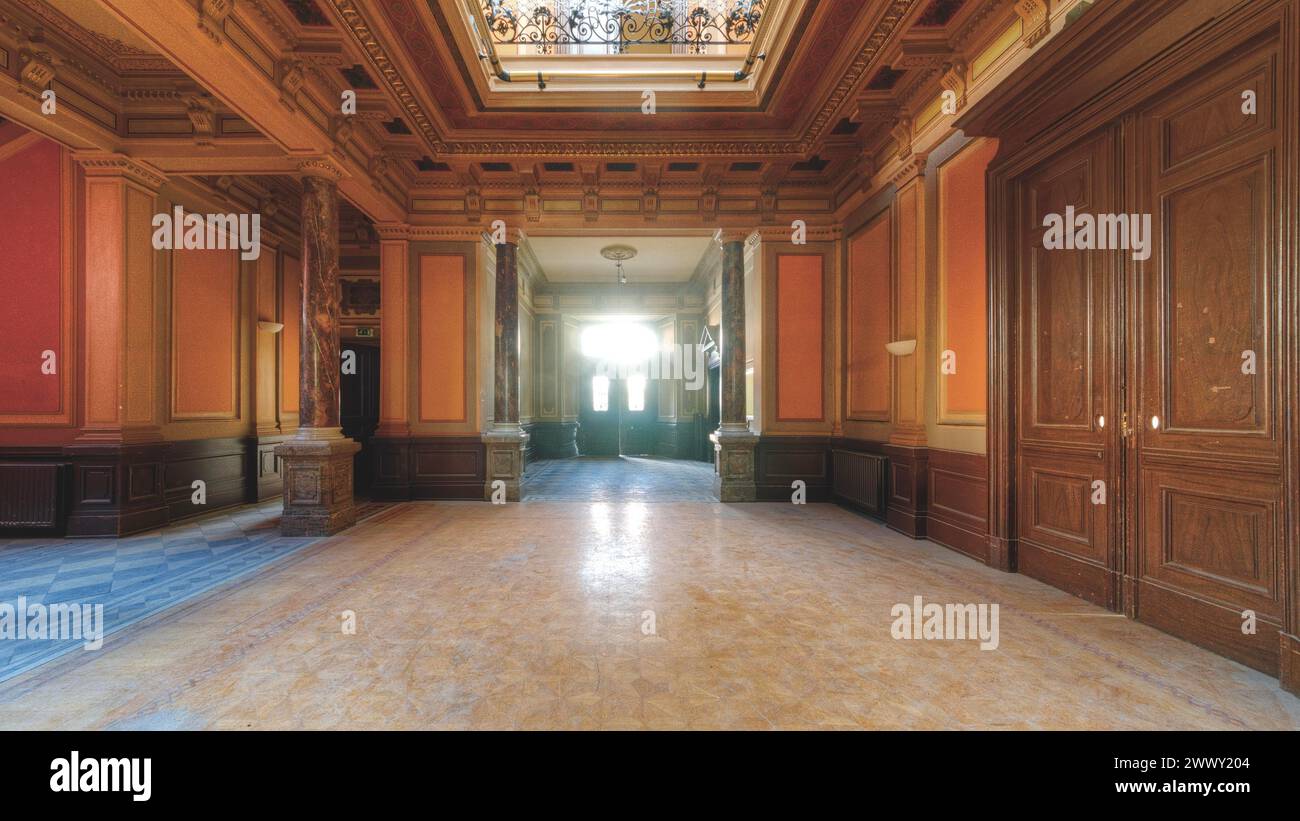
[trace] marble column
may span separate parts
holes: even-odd
[[[486,447],[487,466],[484,499],[499,501],[503,489],[505,501],[518,501],[521,497],[521,481],[524,465],[524,449],[529,438],[519,425],[518,306],[518,288],[517,245],[523,234],[517,232],[514,240],[495,244],[495,280],[494,397],[493,427],[483,436]]]
[[[746,322],[744,253],[744,233],[721,230],[714,237],[722,248],[720,353],[721,357],[720,390],[721,395],[720,428],[710,436],[714,444],[717,463],[719,499],[724,502],[754,501],[756,494],[755,452],[757,437],[750,429],[747,417],[745,376],[746,370],[745,330]]]
[[[329,164],[320,162],[304,166],[302,208],[302,319],[300,353],[300,424],[296,435],[275,448],[283,463],[284,486],[281,531],[286,536],[324,536],[343,530],[356,522],[353,495],[353,458],[360,446],[342,435],[340,424],[340,305],[337,175]]]
[[[518,359],[518,298],[517,245],[509,242],[496,245],[496,279],[495,302],[494,421],[518,424],[519,418],[518,390],[519,386]]]

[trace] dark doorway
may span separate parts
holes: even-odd
[[[368,496],[371,483],[370,462],[370,442],[378,426],[379,413],[380,360],[378,346],[373,344],[349,342],[342,345],[343,363],[340,392],[340,416],[343,435],[359,442],[363,446],[354,459],[354,495]],[[350,361],[354,368],[348,366]]]
[[[617,456],[620,452],[620,416],[622,380],[602,378],[597,375],[594,362],[587,360],[582,368],[578,445],[580,455],[607,456]]]
[[[714,448],[709,436],[720,427],[720,365],[714,364],[708,368],[706,382],[706,397],[707,405],[703,420],[702,428],[698,433],[698,458],[703,461],[713,462],[714,458]]]
[[[584,366],[580,415],[579,451],[584,456],[653,455],[657,436],[658,402],[657,393],[658,381],[634,377],[626,378],[606,377],[597,373],[593,364]]]

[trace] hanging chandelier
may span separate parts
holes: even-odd
[[[617,281],[621,285],[627,285],[627,276],[623,266],[623,262],[636,256],[637,249],[629,245],[616,244],[602,248],[600,253],[605,258],[616,262]]]

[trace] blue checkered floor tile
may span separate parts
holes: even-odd
[[[717,500],[714,471],[711,463],[653,457],[621,457],[581,457],[557,460],[541,460],[527,466],[523,482],[523,501],[609,501],[660,502]]]
[[[28,604],[103,604],[103,628],[106,635],[283,558],[318,540],[310,538],[286,538],[278,533],[281,504],[279,499],[190,520],[161,530],[115,539],[95,540],[43,539],[0,539],[0,603],[16,608],[21,595]],[[0,681],[84,646],[82,640],[25,640],[0,638]]]

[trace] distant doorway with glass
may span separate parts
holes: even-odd
[[[592,323],[583,330],[578,445],[581,456],[631,456],[654,455],[657,443],[658,401],[659,381],[642,364],[659,353],[659,345],[653,328],[646,324],[623,320]]]

